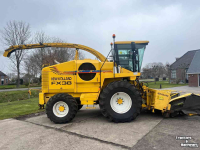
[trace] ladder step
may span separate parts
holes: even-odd
[[[86,109],[96,109],[96,107],[86,107]]]

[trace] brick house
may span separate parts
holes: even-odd
[[[188,77],[189,81],[189,86],[195,87],[199,87],[200,85],[200,49],[198,52],[197,50],[192,61],[187,72]]]
[[[197,71],[196,68],[200,67],[200,57],[198,61],[197,60],[193,63],[199,62],[194,66],[196,67],[192,67],[195,65],[191,65],[193,61],[197,54],[199,54],[200,50],[192,50],[187,52],[182,56],[180,58],[176,58],[176,60],[170,67],[170,82],[174,83],[178,82],[187,83],[189,82],[189,86],[192,86],[192,82],[193,82],[191,77],[194,77],[188,74],[188,70],[190,70],[191,72],[191,68],[193,68],[191,74],[192,73],[195,71]],[[196,84],[198,83],[197,79],[196,81],[195,79]],[[195,76],[197,76],[196,74]]]
[[[7,75],[0,71],[0,85],[8,85],[9,83],[9,77]]]

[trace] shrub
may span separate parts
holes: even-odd
[[[27,83],[23,84],[27,87],[29,86],[29,83]]]
[[[181,80],[180,79],[176,79],[176,84],[179,84]]]

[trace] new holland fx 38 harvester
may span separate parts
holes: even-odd
[[[87,108],[93,108],[93,106],[99,104],[102,114],[111,121],[118,122],[128,122],[134,120],[140,113],[143,107],[154,112],[154,110],[160,110],[165,117],[179,113],[194,114],[200,114],[200,96],[191,93],[179,96],[179,93],[168,90],[161,90],[151,89],[145,86],[143,82],[139,82],[140,73],[145,49],[149,42],[147,41],[121,41],[115,42],[114,40],[114,47],[110,50],[113,57],[113,61],[110,61],[99,52],[89,47],[83,45],[67,43],[46,43],[23,45],[12,46],[3,52],[5,57],[9,57],[14,52],[18,50],[39,48],[52,47],[76,48],[76,55],[74,60],[50,66],[44,67],[42,70],[42,87],[39,96],[39,105],[42,109],[46,103],[46,112],[49,119],[56,123],[66,123],[71,121],[75,116],[77,112],[83,105],[87,105]],[[78,49],[84,50],[96,56],[98,60],[85,59],[83,60],[78,60]],[[112,36],[115,40],[115,35]]]

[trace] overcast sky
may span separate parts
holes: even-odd
[[[146,49],[144,57],[143,66],[148,63],[156,62],[171,63],[175,62],[175,57],[180,57],[186,52],[190,50],[200,49],[200,0],[178,0],[180,1],[172,0],[1,0],[0,11],[0,30],[4,27],[9,20],[23,21],[29,23],[33,34],[37,31],[44,31],[47,35],[60,38],[70,43],[82,44],[94,48],[106,56],[110,49],[110,42],[112,42],[112,34],[116,33],[116,41],[147,40],[150,42]],[[10,67],[10,60],[0,55],[0,70],[8,74]],[[1,51],[5,51],[5,47],[2,44],[0,45]],[[87,57],[91,57],[91,54],[86,56]]]

